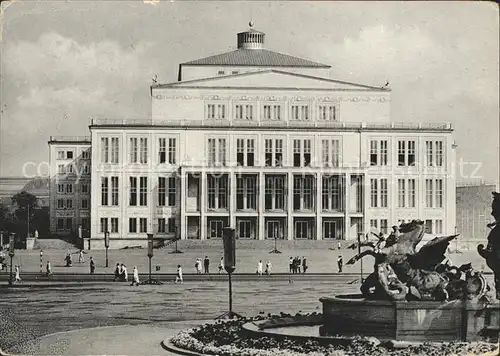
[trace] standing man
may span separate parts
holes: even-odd
[[[205,256],[204,263],[204,272],[205,274],[209,274],[209,267],[210,261],[208,257],[209,256]]]
[[[116,281],[120,279],[121,270],[120,267],[119,263],[117,263],[116,266],[114,274],[114,281]]]
[[[132,287],[135,283],[136,286],[139,286],[140,282],[139,284],[139,279],[138,270],[136,266],[134,266],[133,271],[133,280],[131,285]]]
[[[50,261],[47,261],[46,268],[46,275],[48,276],[52,275],[51,266]]]
[[[292,273],[293,273],[293,259],[294,258],[290,257],[289,262],[289,272]]]
[[[270,275],[271,273],[272,265],[270,261],[268,261],[266,265],[266,269],[265,271],[266,275]]]
[[[177,274],[175,282],[176,283],[181,282],[179,283],[183,284],[183,278],[181,265],[178,265],[177,268]]]
[[[342,249],[341,248],[341,243],[342,242],[338,241],[338,250]]]
[[[223,273],[224,267],[224,262],[223,257],[221,257],[220,262],[218,268],[218,270],[219,274]]]
[[[262,276],[263,272],[263,267],[262,260],[259,260],[257,267],[257,274],[260,276]]]
[[[306,273],[307,267],[308,269],[307,262],[305,256],[303,256],[302,261],[303,273]]]
[[[298,255],[297,258],[297,273],[301,274],[299,273],[301,273],[302,261]]]
[[[16,265],[15,268],[15,282],[19,282],[21,281],[20,274],[20,270],[18,265]]]
[[[337,259],[338,271],[340,273],[342,272],[343,264],[343,262],[342,255],[339,255]]]
[[[92,257],[90,257],[90,274],[94,274],[95,270],[95,263]]]
[[[125,282],[128,282],[128,272],[127,268],[123,263],[122,266],[122,274]]]

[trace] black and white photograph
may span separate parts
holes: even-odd
[[[500,356],[500,10],[494,1],[338,1],[40,0],[13,0],[0,2],[0,355],[253,356],[438,356]]]

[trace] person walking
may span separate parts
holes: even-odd
[[[299,273],[301,273],[301,268],[302,262],[299,256],[297,256],[297,273],[301,274]]]
[[[342,272],[343,264],[343,262],[342,255],[339,255],[337,259],[338,271],[340,273]]]
[[[263,267],[262,260],[259,260],[259,261],[257,265],[257,274],[260,276],[262,276],[263,272]]]
[[[218,268],[218,270],[219,274],[223,273],[224,267],[224,262],[223,257],[221,257],[220,262]]]
[[[139,281],[139,277],[138,270],[136,266],[134,266],[133,271],[133,280],[131,286],[134,286],[134,283],[137,286],[139,286],[140,282]]]
[[[306,259],[303,255],[302,262],[302,267],[303,273],[306,273],[306,271],[308,268]]]
[[[117,262],[114,274],[114,280],[112,281],[116,281],[120,279],[121,271],[120,264],[118,263]]]
[[[79,253],[79,263],[84,263],[84,258],[83,254],[84,254],[83,250],[80,250]]]
[[[178,265],[177,268],[177,274],[175,282],[176,283],[181,282],[179,283],[183,284],[183,280],[182,269],[181,265]]]
[[[52,275],[51,265],[50,261],[47,261],[46,268],[46,275],[48,276]]]
[[[338,246],[337,244],[338,250],[341,250],[341,243],[342,242],[338,241]]]
[[[128,271],[125,265],[123,263],[122,265],[122,272],[123,278],[125,282],[128,282]]]
[[[209,274],[209,267],[210,261],[208,257],[209,256],[205,256],[204,263],[204,272],[205,274]]]
[[[92,257],[90,257],[90,274],[94,274],[95,272],[95,263]]]
[[[270,261],[269,260],[266,264],[266,268],[265,273],[266,275],[270,275],[271,273],[272,265]]]
[[[15,282],[19,282],[21,281],[20,274],[20,270],[18,265],[16,265],[15,268]]]

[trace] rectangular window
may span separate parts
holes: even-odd
[[[166,204],[166,178],[164,177],[159,177],[158,180],[158,206],[165,206]]]
[[[66,208],[68,209],[72,209],[73,207],[73,200],[71,199],[67,199],[66,202]]]
[[[319,120],[324,121],[336,121],[336,107],[333,105],[320,105],[319,108]]]
[[[66,154],[66,158],[69,159],[73,159],[73,151],[67,151]]]
[[[64,209],[65,205],[64,203],[64,199],[57,199],[57,208],[60,209]]]
[[[107,206],[108,204],[108,178],[106,177],[102,177],[101,180],[101,205],[103,206]]]
[[[340,140],[322,140],[322,162],[324,167],[338,167],[340,159]]]
[[[425,183],[426,185],[426,207],[428,208],[432,208],[433,206],[433,180],[431,179],[426,179]]]
[[[176,138],[169,138],[168,155],[168,163],[171,164],[176,164],[176,140],[177,142]]]
[[[109,163],[109,139],[106,137],[101,137],[101,163]]]
[[[436,183],[435,181],[436,187],[436,198],[435,200],[436,204],[436,208],[442,208],[443,206],[443,180],[441,179],[436,179]]]
[[[140,218],[139,221],[139,232],[142,233],[147,233],[147,218]]]
[[[168,233],[176,233],[176,219],[172,217],[168,218]]]
[[[62,160],[65,159],[65,152],[63,151],[58,151],[57,154],[57,158],[58,160]]]
[[[292,120],[307,121],[309,120],[309,107],[306,105],[292,105],[291,108],[291,114],[292,112],[291,118]]]
[[[398,207],[402,208],[406,207],[405,194],[406,196],[405,183],[405,179],[398,179]]]
[[[434,155],[433,150],[433,141],[426,141],[426,165],[428,166],[432,166],[434,165],[433,162]]]
[[[443,141],[436,141],[436,166],[441,167],[443,166],[444,159],[443,150]]]
[[[57,218],[57,229],[60,230],[64,230],[64,219],[62,218]]]
[[[148,163],[148,139],[146,138],[140,138],[140,163],[144,164]]]
[[[406,161],[405,156],[406,151],[405,146],[406,141],[398,141],[398,166],[405,166]]]
[[[286,176],[265,176],[265,210],[281,210],[285,209],[285,180]]]
[[[414,140],[407,141],[399,140],[398,143],[398,166],[415,166],[416,162],[416,144]]]
[[[312,210],[314,207],[314,185],[313,176],[308,175],[306,176],[294,176],[294,185],[293,206],[294,210]]]
[[[166,163],[166,139],[164,138],[159,138],[159,142],[158,140],[159,146],[159,158],[158,162],[161,164]]]
[[[88,199],[84,198],[86,199],[82,199],[81,202],[81,209],[87,209],[89,208]]]
[[[331,176],[324,176],[322,179],[322,210],[329,211],[339,211],[343,210],[343,192],[344,190],[342,177],[338,175],[333,175]]]
[[[370,140],[370,166],[383,166],[387,165],[388,159],[387,160],[388,154],[388,140]]]
[[[100,233],[104,233],[108,232],[108,219],[106,218],[100,218]]]
[[[242,119],[249,120],[253,120],[253,105],[249,104],[237,104],[235,105],[235,109],[234,116],[235,114],[235,119],[242,120]]]
[[[58,164],[58,174],[64,174],[65,172],[64,165],[60,164],[59,166]]]
[[[253,139],[247,139],[247,143],[246,150],[247,150],[246,155],[246,166],[254,166],[255,148],[255,140]]]
[[[166,222],[165,218],[158,218],[158,233],[166,233]]]
[[[81,157],[86,160],[90,159],[90,149],[85,149],[87,150],[83,150],[82,153]]]
[[[265,166],[282,166],[283,162],[283,139],[265,139]]]
[[[137,231],[137,219],[135,218],[129,218],[129,233],[136,233]]]
[[[62,194],[64,194],[65,190],[64,189],[65,185],[63,184],[58,184],[57,187],[57,193]]]
[[[433,232],[432,227],[432,220],[425,220],[425,233],[430,234],[434,233]]]
[[[388,161],[388,141],[386,140],[381,140],[380,143],[380,165],[385,166],[387,165]]]
[[[443,221],[439,219],[437,220],[435,220],[435,234],[442,234],[443,232]]]
[[[388,206],[388,183],[387,179],[383,178],[385,179],[380,179],[380,207],[385,208],[389,207]]]
[[[408,166],[415,166],[416,162],[416,153],[415,149],[416,145],[415,141],[408,141]]]
[[[215,117],[215,105],[213,104],[207,104],[207,119],[214,119]]]
[[[66,185],[66,193],[71,194],[73,193],[73,184],[70,183]]]
[[[207,191],[208,209],[214,210],[221,209],[227,209],[228,205],[228,176],[224,175],[219,177],[211,175],[207,175],[207,184],[208,188]]]
[[[214,166],[216,162],[217,155],[216,154],[216,139],[209,138],[208,141],[208,148],[207,152],[208,156],[208,165],[210,166]]]
[[[415,207],[416,201],[416,180],[414,179],[408,179],[408,207],[413,208]]]
[[[382,234],[387,234],[388,232],[388,220],[386,219],[381,219],[380,222],[380,232],[384,233]]]
[[[226,150],[226,142],[227,142],[225,138],[217,138],[219,139],[212,138],[208,138],[208,164],[211,166],[226,166],[227,153]]]
[[[139,200],[139,205],[142,206],[147,206],[147,186],[148,186],[147,182],[148,178],[146,177],[140,177],[140,181]]]
[[[111,221],[111,233],[117,233],[119,232],[118,227],[118,218],[112,218],[110,219]]]
[[[118,177],[111,177],[111,205],[114,206],[118,206],[119,197],[118,188],[119,190],[118,181]]]
[[[371,207],[375,208],[378,207],[378,187],[377,183],[378,183],[377,179],[370,179],[371,195]]]
[[[296,139],[294,140],[293,141],[293,166],[296,167],[300,167],[301,165],[301,140]]]
[[[66,223],[66,229],[68,230],[72,230],[73,224],[72,225],[73,219],[71,218],[67,218],[65,219]]]
[[[375,219],[371,219],[370,222],[370,227],[376,230],[378,230],[378,221]]]
[[[439,167],[443,166],[443,141],[439,140],[440,141],[426,141],[426,165],[429,166],[435,166]]]
[[[168,182],[168,206],[175,206],[176,204],[176,181],[175,177],[169,177]]]
[[[245,143],[244,145],[245,139],[237,139],[237,164],[240,166],[244,166],[245,148]]]
[[[224,104],[207,104],[207,118],[210,119],[225,119],[226,117],[226,105]]]
[[[281,119],[281,114],[282,108],[281,110],[281,105],[263,105],[263,119],[266,120],[280,121]]]
[[[255,210],[256,208],[257,195],[256,190],[256,176],[237,176],[236,206],[240,210]]]
[[[111,163],[114,164],[118,164],[119,162],[119,140],[117,137],[113,137],[112,139],[111,137]]]
[[[137,177],[130,177],[130,198],[129,202],[130,206],[137,206]]]
[[[138,163],[138,139],[136,138],[130,138],[130,163]]]
[[[377,165],[378,163],[378,141],[374,140],[370,141],[370,165],[373,166]]]

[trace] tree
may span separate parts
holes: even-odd
[[[30,232],[34,231],[37,228],[31,224],[35,216],[38,206],[37,201],[37,197],[25,191],[22,191],[14,195],[11,199],[13,203],[18,207],[15,212],[15,216],[17,219],[16,223],[13,226],[15,229],[16,234],[20,234],[25,235],[28,231],[28,224]]]

